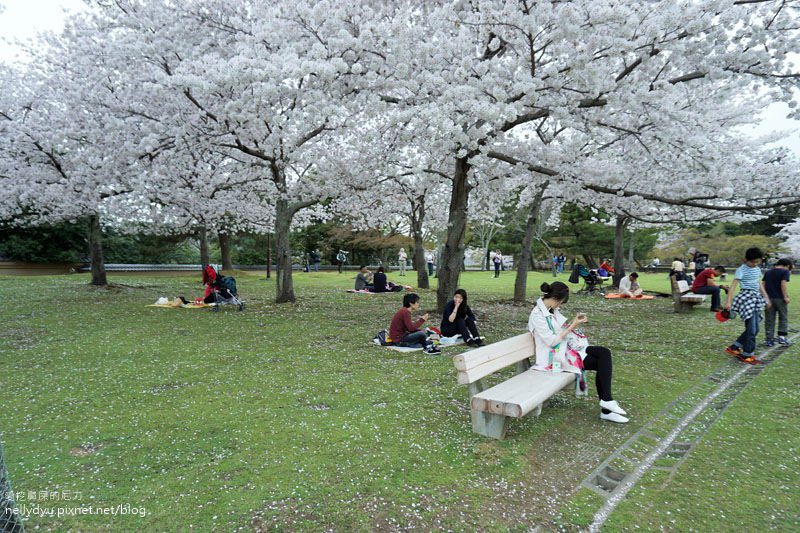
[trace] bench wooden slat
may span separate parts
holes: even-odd
[[[533,348],[534,344],[530,332],[522,334],[473,350],[454,356],[453,361],[457,370],[462,371],[467,371],[472,369],[494,359],[499,355],[515,352],[521,349],[529,351],[528,356],[533,355]]]
[[[567,372],[553,373],[534,370],[529,370],[473,396],[471,402],[472,409],[480,411],[518,418],[524,416],[547,400],[564,387],[574,383],[575,375]]]
[[[529,357],[535,357],[532,346],[529,348],[521,348],[517,350],[492,359],[481,365],[465,371],[459,371],[457,379],[458,384],[467,384],[472,383],[496,372],[504,368]]]
[[[680,298],[682,302],[690,302],[688,303],[696,302],[701,303],[706,299],[706,295],[700,294],[696,294],[691,292],[691,288],[686,280],[678,280],[677,285],[678,290],[682,296]]]

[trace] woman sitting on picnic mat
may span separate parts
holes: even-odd
[[[579,313],[569,324],[559,309],[560,305],[567,303],[569,298],[569,288],[564,283],[556,281],[551,284],[545,283],[541,284],[542,297],[538,299],[529,319],[528,328],[534,337],[536,349],[536,363],[533,368],[537,370],[552,371],[554,366],[568,372],[578,374],[581,391],[586,389],[584,370],[596,370],[596,390],[600,399],[601,419],[619,423],[628,423],[626,413],[613,398],[611,390],[612,372],[612,360],[611,353],[607,348],[598,346],[589,346],[585,336],[575,330],[588,319],[585,313]]]
[[[373,276],[373,285],[372,292],[378,293],[387,292],[398,292],[404,290],[405,286],[397,285],[392,282],[387,280],[384,267],[380,266]]]
[[[440,328],[443,336],[450,337],[460,334],[463,340],[470,346],[483,346],[484,344],[479,335],[475,322],[475,317],[471,309],[467,304],[467,292],[463,289],[457,289],[452,300],[445,305]]]

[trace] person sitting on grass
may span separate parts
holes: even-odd
[[[420,309],[420,296],[414,293],[410,293],[403,296],[403,307],[398,310],[393,317],[390,323],[389,336],[392,342],[398,346],[415,348],[424,347],[425,353],[432,354],[438,354],[442,352],[434,345],[432,341],[428,340],[426,331],[418,329],[430,318],[427,313],[419,317],[416,321],[412,321],[411,313]]]
[[[717,266],[702,270],[695,278],[691,287],[691,292],[698,294],[710,294],[712,298],[710,310],[716,312],[721,310],[720,297],[720,290],[724,290],[728,293],[729,287],[725,285],[716,285],[713,278],[722,276],[726,271],[723,266]]]
[[[620,279],[619,288],[619,292],[623,298],[639,298],[642,296],[643,292],[638,282],[639,273],[633,272],[629,275]]]
[[[765,307],[771,307],[771,302],[761,282],[761,271],[759,267],[764,254],[760,248],[754,247],[745,250],[745,261],[735,272],[734,279],[726,299],[724,310],[739,314],[745,325],[745,329],[736,340],[724,350],[729,354],[736,357],[743,362],[751,364],[758,364],[763,363],[755,357],[756,340],[759,329],[759,324],[761,317],[761,309]],[[738,284],[740,290],[734,299],[733,294]]]
[[[396,284],[387,280],[384,267],[380,266],[373,276],[373,287],[372,292],[376,293],[391,292],[399,292],[404,290],[405,286]]]
[[[355,280],[355,290],[360,291],[366,290],[371,292],[373,289],[373,285],[372,281],[373,275],[368,269],[366,265],[361,265],[358,273]]]
[[[440,327],[443,336],[450,337],[460,334],[463,340],[470,346],[483,346],[484,344],[480,337],[475,322],[475,317],[471,309],[467,304],[467,292],[463,289],[457,289],[452,300],[445,305],[443,316]]]
[[[576,328],[588,320],[586,314],[580,312],[569,324],[560,311],[559,307],[569,301],[569,286],[557,281],[550,284],[544,283],[540,286],[543,294],[537,301],[530,315],[528,329],[534,337],[536,354],[536,362],[533,369],[545,371],[553,371],[553,366],[557,363],[563,371],[578,374],[582,391],[586,386],[583,378],[584,370],[596,370],[596,388],[600,400],[599,405],[601,409],[600,419],[618,423],[628,423],[626,413],[612,397],[611,383],[612,379],[612,361],[610,349],[599,346],[589,346],[586,337],[575,332]]]

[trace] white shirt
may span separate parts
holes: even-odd
[[[567,339],[558,341],[566,320],[558,308],[551,314],[544,303],[542,298],[539,298],[529,317],[528,330],[533,334],[536,351],[536,361],[533,368],[537,370],[546,370],[550,363],[550,351],[553,350],[553,361],[561,362],[562,371],[581,373],[579,369],[568,364],[566,357]],[[583,350],[580,358],[585,358],[586,354]]]
[[[431,263],[433,263],[433,254],[429,252],[426,255],[426,262]]]
[[[640,287],[638,283],[639,282],[635,282],[635,287],[629,276],[625,276],[620,280],[619,285],[619,292],[624,294],[633,295],[633,291],[638,290]]]
[[[405,251],[400,251],[399,254],[398,258],[402,261],[407,259],[407,255]]]

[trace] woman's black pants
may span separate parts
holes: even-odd
[[[596,371],[596,387],[599,398],[604,401],[609,401],[613,400],[611,389],[612,373],[612,359],[610,350],[604,347],[598,346],[590,346],[586,348],[587,355],[583,361],[585,370],[592,370]]]
[[[478,339],[479,337],[478,331],[474,320],[470,317],[464,318],[457,318],[455,322],[451,323],[445,320],[445,321],[441,328],[442,336],[451,337],[457,334],[461,335],[463,340],[466,341],[471,338]]]

